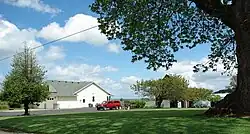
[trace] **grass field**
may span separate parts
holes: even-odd
[[[119,134],[249,134],[250,130],[250,119],[228,118],[210,118],[202,116],[196,116],[205,110],[199,110],[150,110],[144,111],[140,110],[136,111],[120,112],[108,112],[86,113],[77,114],[59,115],[40,116],[8,118],[0,118],[0,128],[7,128],[17,130],[21,130],[25,132],[29,132],[55,134],[105,134],[103,133],[112,134],[110,133]]]

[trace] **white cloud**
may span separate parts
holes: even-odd
[[[193,70],[193,66],[200,63],[204,63],[208,60],[205,58],[202,59],[198,61],[180,61],[176,63],[167,71],[163,70],[165,69],[160,69],[159,72],[161,72],[165,74],[176,74],[184,76],[187,80],[189,80],[190,87],[201,87],[208,88],[214,90],[219,90],[224,88],[229,82],[230,77],[223,75],[221,75],[221,72],[223,72],[223,65],[221,64],[218,65],[218,70],[217,72],[209,71],[204,73],[202,72],[194,73]]]
[[[55,61],[56,60],[63,59],[66,55],[64,52],[64,48],[60,46],[50,46],[48,50],[45,55],[45,58],[50,61]]]
[[[4,3],[15,6],[23,8],[31,8],[37,11],[47,13],[57,14],[57,13],[61,12],[61,10],[57,8],[54,8],[49,5],[45,4],[44,3],[42,0],[3,0]]]
[[[121,80],[122,83],[131,85],[137,83],[135,82],[141,80],[141,78],[134,76],[128,76],[126,77],[122,77]]]
[[[107,67],[102,68],[103,71],[112,72],[116,72],[120,69],[110,66],[105,66]]]
[[[21,48],[22,48],[26,45],[25,44],[30,47],[36,47],[41,45],[41,43],[35,40],[35,36],[37,32],[35,29],[27,28],[29,29],[20,29],[15,25],[9,22],[10,21],[2,20],[0,18],[0,45],[0,57],[2,58],[6,56],[10,56],[14,54],[16,52],[22,51]],[[36,51],[40,51],[44,48],[42,47],[38,49],[36,49]]]
[[[42,29],[39,33],[39,37],[41,37],[48,40],[52,40],[56,39],[72,34],[91,27],[99,25],[98,24],[97,19],[94,17],[88,15],[82,14],[76,14],[76,15],[72,17],[67,20],[65,25],[62,28],[58,23],[54,22],[53,22],[46,26],[42,28]],[[70,37],[63,40],[63,41],[76,42],[84,42],[95,45],[104,45],[108,43],[108,41],[105,35],[101,34],[97,27],[95,28],[94,28],[76,35]]]
[[[120,46],[114,43],[110,43],[109,45],[108,43],[108,51],[116,53],[119,53],[120,51]]]
[[[101,75],[101,73],[108,72],[116,72],[118,69],[115,68],[110,66],[102,67],[99,65],[78,64],[77,64],[71,64],[64,66],[60,65],[54,66],[53,67],[48,69],[48,76],[52,78],[52,79],[71,80],[91,81],[93,81],[97,83],[103,82],[104,80],[104,79]]]

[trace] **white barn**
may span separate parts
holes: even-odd
[[[38,108],[45,109],[61,109],[76,108],[89,107],[89,104],[92,104],[94,107],[96,103],[101,103],[104,101],[110,100],[111,98],[111,94],[106,91],[94,82],[85,82],[87,81],[80,82],[64,81],[52,80],[48,80],[47,83],[49,85],[50,97],[39,105]]]

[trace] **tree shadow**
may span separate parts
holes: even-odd
[[[250,129],[249,127],[245,128],[250,125],[250,120],[241,119],[235,118],[210,118],[202,116],[193,116],[195,115],[204,112],[199,110],[165,110],[163,111],[140,111],[118,112],[109,112],[87,113],[74,114],[60,115],[38,116],[24,117],[12,118],[1,120],[0,127],[13,129],[17,130],[21,130],[25,132],[43,133],[50,134],[90,134],[135,134],[176,134],[184,134],[188,133],[193,134],[211,134],[209,133],[216,134],[218,133],[223,134],[237,133],[241,134],[248,133]]]

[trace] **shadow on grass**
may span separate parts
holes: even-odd
[[[56,115],[42,116],[22,117],[5,119],[0,121],[0,127],[5,128],[9,128],[19,130],[26,132],[30,132],[52,134],[112,134],[176,134],[174,133],[183,134],[189,133],[192,134],[219,134],[248,134],[250,131],[250,121],[246,119],[228,118],[209,118],[201,116],[193,116],[205,111],[197,110],[171,110],[167,111],[141,111],[119,112],[109,112],[87,113],[78,114]]]

